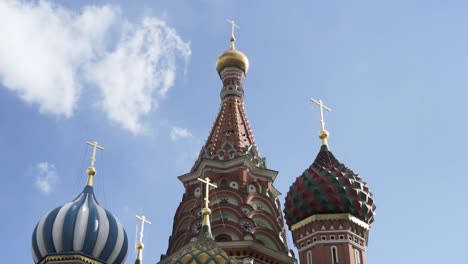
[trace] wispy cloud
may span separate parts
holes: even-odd
[[[193,136],[191,132],[187,129],[174,126],[171,128],[170,137],[172,141],[175,141],[173,142],[180,140],[178,139],[192,138]]]
[[[159,102],[174,84],[177,58],[181,58],[186,63],[191,53],[189,44],[181,40],[174,29],[158,18],[152,17],[143,18],[140,23],[131,23],[121,13],[119,7],[110,5],[98,6],[87,6],[78,12],[46,1],[28,1],[11,0],[0,2],[0,36],[3,36],[0,45],[0,82],[7,88],[17,93],[23,101],[38,106],[41,113],[67,117],[71,117],[79,104],[80,95],[85,85],[92,92],[102,94],[96,102],[112,121],[135,134],[141,132],[142,128],[141,118],[155,108]]]
[[[101,106],[110,119],[120,124],[125,128],[135,133],[141,132],[141,125],[140,118],[157,105],[159,99],[165,96],[167,92],[174,84],[176,65],[176,55],[181,55],[186,61],[191,52],[188,44],[183,42],[174,29],[167,26],[165,22],[155,18],[145,18],[140,25],[127,25],[127,26],[115,51],[106,54],[102,60],[90,67],[90,79],[101,89],[103,96]]]
[[[41,162],[35,165],[37,175],[36,176],[35,187],[41,192],[45,194],[48,194],[53,191],[58,180],[58,177],[56,169],[54,165],[47,162]]]

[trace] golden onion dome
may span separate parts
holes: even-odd
[[[231,45],[230,49],[221,54],[218,58],[216,62],[216,70],[217,70],[219,74],[224,68],[229,67],[237,67],[241,69],[246,75],[249,67],[249,62],[247,56],[243,53],[242,52],[235,49],[235,38],[231,36]]]

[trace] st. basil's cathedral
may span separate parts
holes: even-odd
[[[151,263],[170,264],[295,264],[366,264],[366,249],[371,225],[374,219],[375,207],[372,195],[366,183],[355,173],[337,160],[328,147],[328,136],[323,119],[323,111],[331,110],[320,101],[310,99],[320,107],[322,128],[319,134],[321,145],[315,159],[292,184],[283,202],[281,195],[274,185],[278,172],[266,167],[265,158],[260,156],[244,107],[244,79],[249,68],[249,61],[245,54],[235,48],[235,35],[232,32],[229,49],[220,55],[216,62],[216,69],[222,81],[220,110],[196,161],[188,173],[178,177],[185,189],[182,200],[175,212],[172,232],[167,249],[161,256],[160,260],[145,260]],[[95,142],[87,142],[94,148],[91,165],[87,170],[88,180],[83,190],[74,200],[50,211],[37,223],[32,235],[32,257],[35,264],[125,264],[129,242],[123,226],[115,216],[100,205],[93,191],[93,178],[96,174],[95,161],[96,150],[102,148]],[[141,230],[136,259],[126,262],[141,264],[144,247]],[[287,228],[291,233],[298,255],[294,254],[287,242]],[[146,220],[142,216],[142,230]]]

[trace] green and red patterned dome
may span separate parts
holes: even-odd
[[[284,210],[286,221],[290,229],[295,224],[313,215],[322,214],[331,214],[348,213],[368,224],[372,223],[374,219],[375,209],[374,201],[371,193],[366,183],[355,173],[337,160],[326,145],[322,145],[321,149],[312,165],[300,176],[298,176],[287,194]]]

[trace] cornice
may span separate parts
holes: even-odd
[[[243,240],[245,241],[237,241],[221,242],[217,242],[217,245],[224,250],[230,250],[243,249],[247,248],[258,252],[264,255],[269,257],[280,261],[284,263],[296,263],[296,259],[285,254],[284,253],[273,250],[253,241],[249,241]]]
[[[61,261],[65,261],[78,260],[84,262],[82,263],[91,264],[104,264],[104,263],[88,257],[78,254],[63,254],[59,255],[50,255],[45,257],[39,264],[52,263],[50,262]]]
[[[362,227],[367,230],[369,230],[370,226],[366,223],[350,214],[321,214],[313,215],[291,226],[291,231],[295,231],[299,229],[312,222],[318,221],[333,220],[348,220]]]
[[[273,182],[277,178],[278,171],[262,168],[257,167],[246,157],[241,156],[235,159],[222,161],[218,160],[202,159],[196,171],[184,174],[177,178],[183,183],[187,183],[198,178],[203,177],[203,173],[207,170],[214,171],[212,172],[226,173],[238,170],[240,165],[250,170],[250,176],[254,179],[260,179],[265,178]]]

